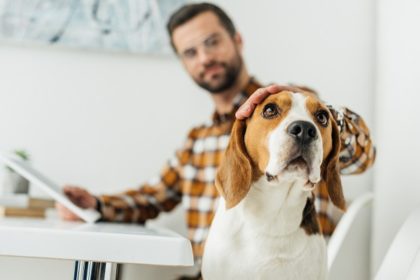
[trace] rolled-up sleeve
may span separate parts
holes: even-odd
[[[373,144],[370,132],[364,120],[357,114],[347,108],[343,107],[337,109],[330,107],[329,108],[336,121],[340,131],[341,145],[341,149],[339,157],[340,173],[345,175],[362,173],[375,163],[376,150]]]
[[[182,169],[185,163],[189,160],[191,153],[192,140],[189,137],[185,142],[184,147],[177,151],[176,155],[165,164],[159,176],[150,182],[142,185],[137,188],[128,190],[122,193],[111,195],[102,195],[97,197],[98,203],[98,209],[102,215],[102,220],[115,222],[138,223],[143,223],[147,220],[152,219],[158,216],[161,211],[165,212],[170,211],[176,207],[182,200]]]

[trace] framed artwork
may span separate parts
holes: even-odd
[[[170,53],[169,39],[166,31],[166,23],[171,13],[184,4],[188,0],[0,0],[0,40],[37,43],[81,48],[85,49],[115,51],[135,53]]]

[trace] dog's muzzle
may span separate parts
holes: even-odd
[[[319,149],[317,141],[319,139],[318,130],[314,124],[308,121],[300,120],[295,120],[286,127],[285,131],[289,139],[285,144],[287,148],[285,148],[286,154],[287,156],[281,159],[279,171],[285,175],[283,171],[292,176],[305,176],[304,173],[306,173],[308,177],[308,182],[315,183],[318,181],[319,173],[317,166],[317,158],[319,158]],[[277,175],[279,174],[276,169],[272,169],[273,172],[266,171],[265,175],[268,182],[275,181],[279,179]]]

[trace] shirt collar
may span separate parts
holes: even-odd
[[[234,120],[236,111],[237,111],[242,104],[247,100],[247,98],[259,88],[261,88],[261,85],[251,77],[249,81],[243,90],[234,98],[233,103],[233,108],[231,112],[223,114],[219,114],[216,110],[213,114],[212,118],[214,123],[216,124],[220,124],[225,122]]]

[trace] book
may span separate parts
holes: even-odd
[[[30,197],[29,195],[25,194],[11,194],[9,195],[1,195],[0,198],[0,206],[6,207],[21,208],[54,208],[55,204],[54,200],[43,198]]]
[[[46,214],[46,209],[44,208],[26,208],[6,207],[0,207],[0,216],[3,217],[27,217],[40,218],[44,218]]]
[[[55,201],[50,199],[34,198],[29,198],[28,204],[28,208],[38,209],[55,208]]]

